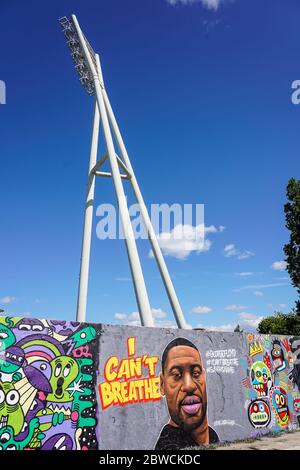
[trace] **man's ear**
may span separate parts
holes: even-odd
[[[163,397],[165,394],[164,384],[164,380],[163,373],[160,373],[160,392]]]

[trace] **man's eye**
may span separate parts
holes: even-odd
[[[173,372],[173,377],[177,380],[181,378],[181,374],[179,372],[175,372],[174,374]]]
[[[193,373],[193,377],[195,378],[199,378],[201,375],[202,374],[198,371],[194,371]]]

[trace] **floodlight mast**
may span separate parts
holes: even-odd
[[[94,197],[95,181],[95,176],[112,177],[114,183],[126,245],[141,322],[142,326],[153,326],[153,319],[145,283],[130,219],[126,198],[123,186],[122,179],[128,179],[132,185],[133,191],[138,202],[155,258],[157,262],[178,327],[183,328],[187,327],[175,290],[162,254],[129,158],[115,117],[105,90],[99,56],[95,53],[82,32],[75,15],[72,15],[71,19],[64,17],[60,21],[82,84],[90,95],[95,95],[96,99],[90,156],[88,184],[86,199],[79,285],[77,309],[77,321],[86,321],[86,311],[90,254]],[[97,162],[97,154],[100,122],[101,122],[107,150],[106,154]],[[111,168],[111,173],[98,171],[108,158]],[[111,129],[115,137],[122,159],[115,152]],[[123,168],[124,174],[120,174],[119,167]]]

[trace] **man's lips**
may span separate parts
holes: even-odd
[[[192,395],[193,396],[188,396],[181,402],[181,406],[184,411],[188,414],[190,415],[194,415],[198,412],[202,405],[202,401],[201,400],[198,396]]]

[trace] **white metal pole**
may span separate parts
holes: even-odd
[[[187,325],[174,287],[158,242],[145,204],[136,178],[125,146],[116,120],[107,94],[104,88],[103,94],[104,99],[110,121],[118,146],[120,152],[129,171],[132,175],[130,179],[135,196],[140,207],[141,212],[148,234],[152,249],[162,277],[169,300],[178,326],[180,328],[186,329]]]
[[[88,290],[89,266],[90,261],[91,241],[92,232],[93,210],[95,186],[95,175],[92,171],[97,161],[99,131],[100,117],[97,102],[95,104],[93,127],[90,154],[88,180],[86,196],[83,233],[82,247],[80,268],[77,307],[77,314],[76,319],[78,322],[82,322],[86,321],[87,294]]]
[[[100,84],[100,71],[96,70],[81,30],[75,15],[72,15],[72,19],[77,32],[79,41],[83,50],[87,63],[92,74],[95,88],[96,97],[99,109],[101,120],[104,135],[112,173],[121,219],[132,276],[142,325],[145,326],[153,326],[153,319],[147,292],[135,240],[128,209],[126,199],[117,161],[105,105],[102,93],[102,88]]]

